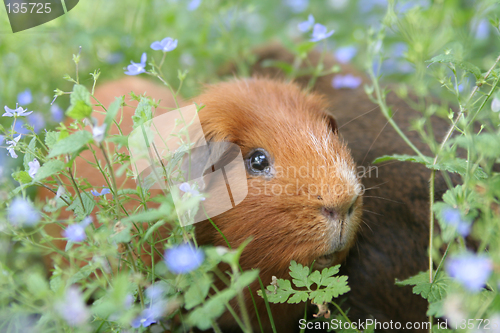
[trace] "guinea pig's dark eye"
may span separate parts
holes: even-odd
[[[270,174],[271,170],[271,163],[269,155],[264,149],[258,148],[249,154],[247,160],[247,168],[249,173],[256,175],[266,174]]]
[[[354,207],[354,202],[349,208],[347,213],[349,214],[347,215],[351,215],[353,213]]]

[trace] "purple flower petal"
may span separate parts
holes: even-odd
[[[70,241],[77,243],[83,241],[87,238],[86,237],[85,227],[79,224],[75,224],[68,226],[62,233],[62,235]]]
[[[183,244],[165,251],[165,262],[170,271],[176,274],[182,274],[187,273],[199,267],[202,263],[204,259],[204,254],[202,250],[196,248],[191,244],[185,243]]]
[[[14,226],[32,226],[38,223],[40,219],[40,214],[30,202],[22,198],[16,197],[11,203],[8,209],[8,219],[10,223]]]
[[[448,274],[462,284],[465,288],[474,293],[479,292],[485,285],[492,271],[493,266],[491,261],[487,255],[483,254],[478,254],[467,252],[466,253],[449,258],[446,264],[446,270]]]

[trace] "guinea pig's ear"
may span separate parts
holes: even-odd
[[[325,116],[325,120],[326,120],[328,126],[333,133],[337,133],[338,132],[338,128],[337,123],[334,117],[331,115],[327,113]]]

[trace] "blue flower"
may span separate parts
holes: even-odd
[[[101,143],[104,139],[104,137],[106,129],[106,125],[105,123],[100,126],[94,126],[92,130],[93,134],[93,137],[96,142]]]
[[[475,39],[479,40],[483,40],[488,38],[490,33],[490,26],[489,22],[486,19],[482,19],[477,25],[475,33]]]
[[[14,140],[7,140],[6,143],[10,145],[7,148],[8,152],[12,158],[17,158],[18,156],[16,153],[14,148],[16,147],[21,137],[21,134],[20,134],[16,137],[12,139]]]
[[[64,112],[57,104],[53,104],[50,108],[50,110],[52,117],[53,121],[57,122],[58,123],[64,120]]]
[[[141,62],[139,63],[135,63],[132,61],[131,60],[131,65],[128,65],[127,70],[125,73],[127,75],[136,75],[147,72],[145,70],[146,65],[147,57],[146,53],[143,53],[141,57]]]
[[[315,20],[312,14],[309,14],[308,19],[307,21],[304,21],[298,24],[298,28],[301,32],[305,32],[311,29],[311,28],[314,24]]]
[[[149,287],[145,290],[145,293],[148,299],[152,302],[159,301],[167,291],[167,288],[164,282],[160,281],[156,282]]]
[[[449,259],[446,264],[446,269],[448,274],[459,282],[468,290],[475,293],[480,291],[483,288],[492,272],[492,261],[484,254],[478,254],[467,252],[460,255],[458,255]]]
[[[462,216],[459,210],[451,207],[443,208],[441,215],[445,223],[456,228],[457,231],[461,236],[466,237],[470,232],[471,226],[470,222],[462,218]]]
[[[308,8],[309,4],[309,0],[283,0],[284,4],[289,7],[292,11],[296,13],[300,13],[304,11]]]
[[[110,190],[109,188],[103,188],[101,192],[100,193],[96,190],[94,190],[94,189],[90,191],[92,195],[97,196],[103,196],[112,192]]]
[[[336,75],[332,80],[332,84],[333,88],[338,89],[346,88],[349,89],[355,89],[359,87],[360,86],[362,82],[362,78],[354,76],[350,74],[345,74],[347,75]]]
[[[202,250],[195,248],[192,244],[188,243],[184,243],[176,247],[169,249],[165,251],[165,262],[170,271],[176,274],[180,274],[187,273],[199,267],[202,263],[204,259],[204,254]]]
[[[13,226],[32,226],[38,223],[40,219],[40,214],[31,203],[23,198],[17,197],[11,203],[8,209],[8,219]]]
[[[313,32],[310,41],[315,42],[325,39],[331,36],[334,32],[334,30],[328,32],[326,27],[322,24],[316,23],[313,28]]]
[[[167,37],[160,41],[156,41],[151,44],[151,48],[154,50],[161,50],[164,52],[169,52],[173,50],[177,47],[178,41],[176,38],[175,40],[170,37]]]
[[[40,167],[40,165],[39,161],[35,158],[34,159],[32,162],[28,162],[29,169],[28,173],[32,179],[33,178],[34,178]]]
[[[338,62],[345,64],[349,62],[355,56],[357,52],[357,48],[354,46],[344,46],[346,47],[341,47],[337,48],[335,52],[335,56]]]
[[[45,127],[45,122],[44,118],[42,114],[38,112],[37,112],[27,117],[28,123],[28,124],[32,126],[35,133],[38,133],[41,129]]]
[[[90,312],[86,306],[86,304],[82,294],[78,288],[74,286],[70,286],[67,290],[63,301],[61,301],[56,304],[56,308],[63,319],[71,326],[79,326],[87,322],[90,318]]]
[[[188,5],[187,8],[188,11],[193,11],[197,9],[200,5],[201,4],[201,0],[191,0]]]
[[[134,319],[131,323],[132,328],[138,328],[142,325],[143,327],[147,327],[154,323],[156,323],[156,319],[154,315],[154,311],[153,311],[149,308],[147,308],[142,311],[140,315]]]
[[[26,90],[18,94],[17,97],[18,103],[21,105],[27,105],[31,103],[32,101],[32,95],[30,89],[26,89]]]
[[[79,223],[68,226],[62,233],[62,235],[70,241],[76,243],[84,241],[86,238],[86,234],[85,229],[91,222],[92,224],[92,217],[88,216]]]
[[[23,120],[19,119],[18,118],[15,122],[13,129],[14,132],[20,134],[28,134],[30,133],[28,129],[25,127],[25,123]]]
[[[5,105],[4,108],[6,112],[1,116],[6,117],[17,117],[30,115],[33,111],[29,111],[28,113],[28,110],[16,105],[16,109],[11,109]]]

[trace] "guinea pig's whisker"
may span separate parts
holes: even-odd
[[[339,130],[350,123],[361,117],[362,117],[375,110],[380,107],[378,105],[376,106],[370,110],[350,120],[344,124],[342,126],[338,127],[338,131]]]
[[[373,198],[380,199],[388,201],[399,204],[402,204],[402,202],[397,201],[382,197],[378,196],[363,196],[363,198]]]
[[[371,211],[366,209],[362,209],[362,211],[374,214],[375,215],[382,216],[384,215]]]
[[[363,223],[373,232],[373,230],[367,222],[363,220],[360,221]]]
[[[389,124],[389,120],[387,120],[387,121],[380,131],[377,135],[376,137],[370,146],[363,159],[361,163],[362,164],[364,164],[364,162],[368,154],[371,150],[375,143],[378,139],[384,130],[387,125]],[[395,115],[398,111],[397,109],[393,114],[391,118],[395,116]]]

